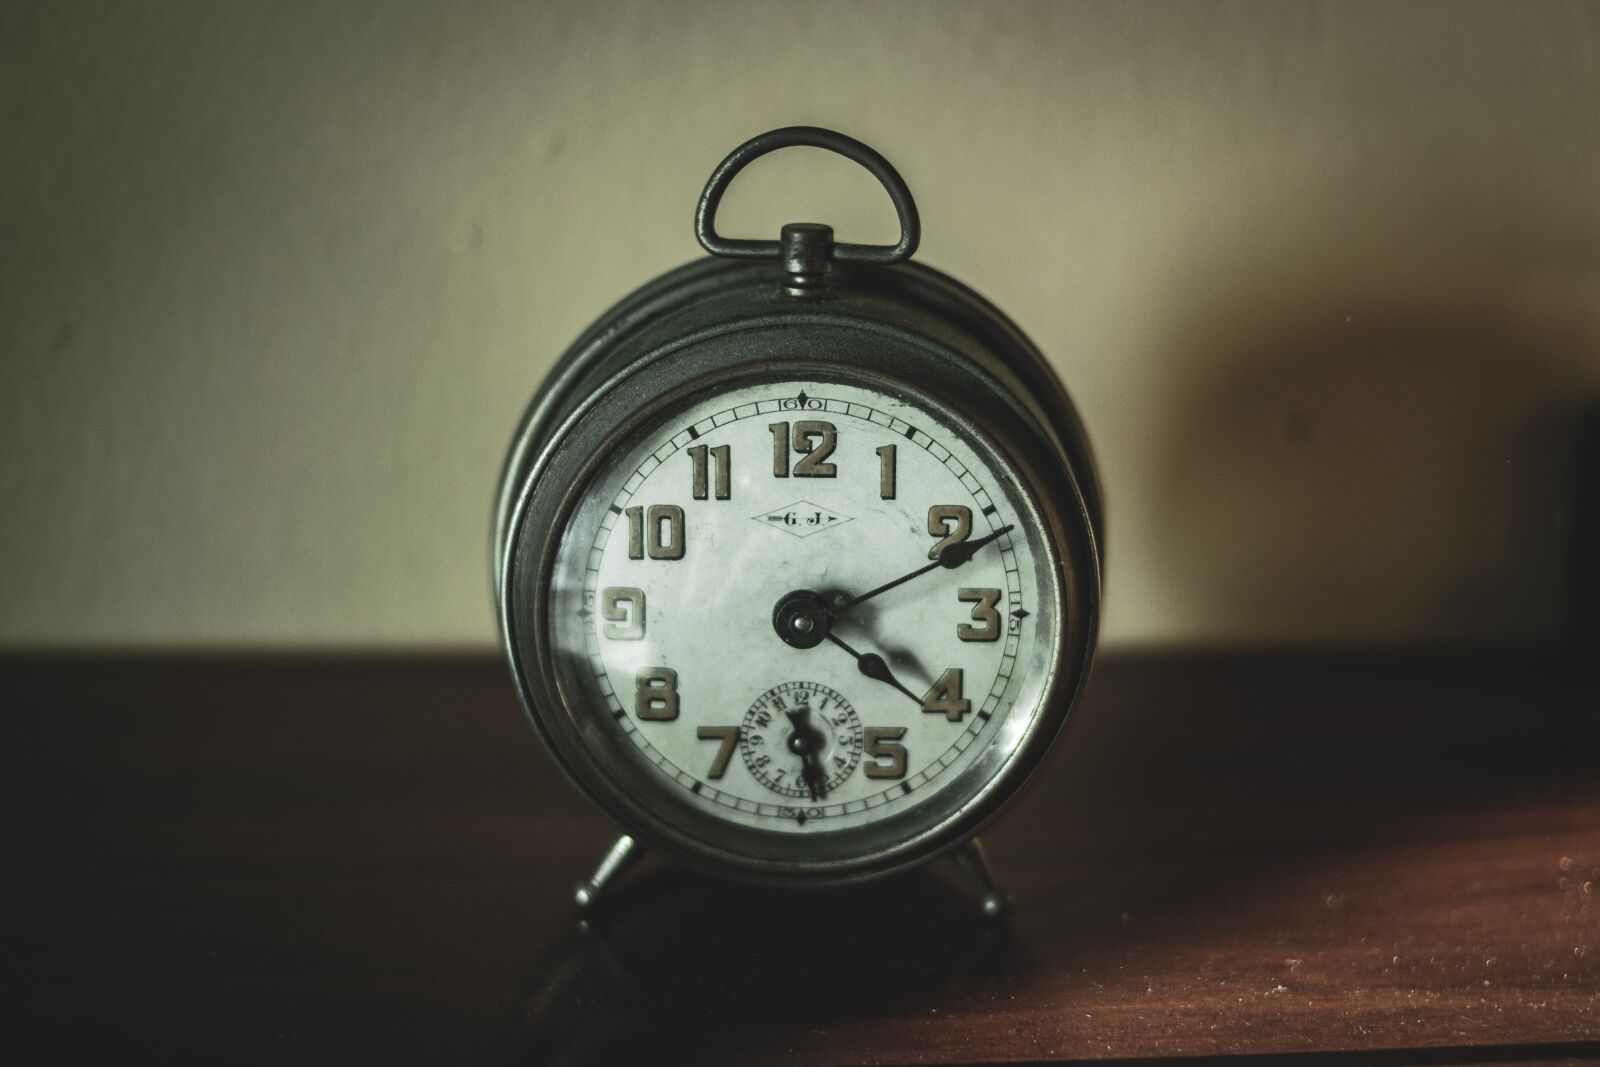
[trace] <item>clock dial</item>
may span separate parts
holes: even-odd
[[[563,534],[551,577],[550,638],[574,691],[661,787],[705,812],[744,826],[802,835],[867,825],[904,811],[947,789],[978,753],[1017,746],[1037,713],[1057,647],[1055,570],[1027,493],[985,434],[926,401],[837,382],[792,379],[738,387],[702,398],[618,449],[584,492],[595,522],[575,523]]]

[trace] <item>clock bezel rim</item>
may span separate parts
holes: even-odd
[[[504,642],[528,715],[545,746],[575,785],[603,814],[646,845],[696,867],[752,881],[835,883],[874,877],[926,860],[970,838],[1014,800],[1037,771],[1069,720],[1093,657],[1099,602],[1098,544],[1069,456],[1057,452],[1057,475],[1027,457],[1051,452],[1050,437],[1032,426],[1027,411],[968,359],[924,336],[882,323],[839,321],[810,324],[844,331],[878,355],[879,365],[907,357],[932,372],[924,379],[910,367],[868,367],[840,352],[775,361],[763,349],[797,345],[793,320],[747,322],[692,339],[626,367],[552,433],[517,500],[500,589]],[[808,377],[912,396],[953,426],[961,426],[1016,475],[1018,489],[1034,515],[1061,618],[1069,624],[1058,631],[1035,717],[1023,736],[965,796],[957,789],[993,751],[981,753],[944,792],[955,802],[920,807],[853,830],[827,831],[828,836],[873,839],[873,846],[824,859],[777,857],[715,844],[652,815],[651,805],[621,786],[631,775],[612,774],[603,753],[584,741],[584,727],[554,665],[546,619],[556,551],[577,507],[616,448],[708,389]],[[1013,421],[995,434],[938,388],[950,377],[982,384],[982,394],[951,390],[972,407],[1008,411]],[[573,440],[611,414],[619,416],[579,461],[553,473]],[[724,841],[749,836],[784,845],[823,838],[757,831],[706,815],[706,819],[739,832],[713,835]],[[663,377],[674,381],[642,405],[628,403],[628,393]],[[553,521],[532,525],[527,517],[552,494],[556,497]],[[519,608],[530,597],[536,611],[532,625],[518,625]],[[883,833],[909,820],[920,824],[910,836]],[[667,797],[667,786],[636,773],[632,777]],[[1064,496],[1067,507],[1047,506],[1046,500]],[[531,589],[526,589],[529,559],[535,560]],[[758,336],[780,326],[777,340]],[[932,818],[909,818],[934,809]]]

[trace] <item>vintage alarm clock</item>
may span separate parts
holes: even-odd
[[[1060,381],[1020,329],[972,289],[911,259],[919,241],[919,216],[900,174],[872,148],[833,131],[794,126],[743,143],[715,169],[697,206],[696,237],[710,255],[657,278],[614,305],[568,349],[530,404],[506,460],[494,523],[493,565],[499,624],[517,688],[536,732],[576,787],[623,832],[577,897],[587,906],[643,847],[703,870],[759,882],[817,886],[879,876],[949,851],[980,883],[986,912],[1004,908],[974,838],[1038,769],[1083,688],[1097,639],[1103,535],[1099,486],[1083,428]],[[786,224],[776,242],[719,236],[716,209],[731,180],[752,160],[787,145],[825,148],[861,164],[882,182],[900,219],[896,246],[835,243],[828,225]]]

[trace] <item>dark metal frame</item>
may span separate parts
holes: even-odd
[[[810,884],[856,880],[917,863],[968,840],[1010,801],[1038,767],[1066,721],[1088,673],[1097,634],[1103,533],[1099,486],[1082,426],[1058,380],[1033,345],[994,307],[944,274],[916,264],[852,265],[839,249],[864,249],[884,264],[913,251],[919,233],[915,209],[900,177],[873,151],[840,135],[801,127],[765,135],[741,146],[715,172],[697,211],[697,235],[716,251],[715,208],[727,184],[752,158],[789,144],[818,144],[864,162],[884,183],[902,219],[901,243],[882,247],[829,245],[843,265],[823,284],[795,285],[793,264],[756,258],[780,255],[779,242],[747,242],[733,256],[693,262],[642,287],[606,314],[569,349],[531,403],[506,461],[496,513],[494,539],[495,592],[506,654],[530,720],[564,772],[610,819],[645,845],[691,865],[752,880]],[[1051,663],[1040,665],[1039,708],[1024,735],[1002,750],[994,742],[928,803],[870,826],[810,835],[770,835],[717,819],[673,797],[630,753],[617,750],[550,647],[548,617],[551,568],[562,536],[588,537],[597,498],[589,493],[608,456],[716,384],[805,377],[867,385],[916,399],[1015,472],[1032,514],[1025,533],[1051,577],[1059,624]]]

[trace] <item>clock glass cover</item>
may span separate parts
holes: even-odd
[[[951,813],[967,798],[946,796],[980,760],[990,769],[965,779],[969,789],[993,776],[1037,716],[1057,651],[1057,564],[1019,475],[982,431],[926,397],[836,380],[783,377],[708,392],[643,426],[598,464],[558,542],[550,580],[549,635],[561,689],[591,711],[598,742],[668,801],[713,822],[786,837],[918,822],[916,811]]]

